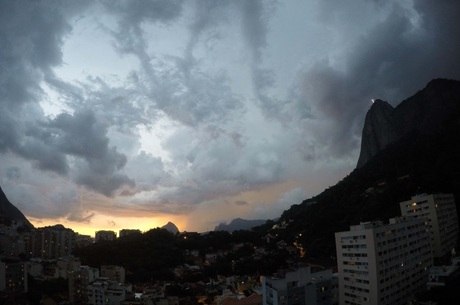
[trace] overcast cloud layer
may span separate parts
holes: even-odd
[[[171,0],[101,1],[0,1],[0,184],[8,196],[26,215],[36,218],[62,218],[91,225],[94,215],[136,215],[136,211],[196,217],[197,212],[207,220],[195,220],[187,229],[204,230],[232,217],[259,218],[277,217],[283,209],[317,193],[338,180],[356,165],[363,119],[372,98],[381,98],[395,105],[421,88],[430,80],[438,77],[460,79],[460,4],[457,0],[377,1],[278,1],[212,0],[178,1]]]

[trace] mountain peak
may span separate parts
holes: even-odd
[[[387,102],[383,100],[379,99],[374,99],[371,107],[369,111],[374,111],[382,109],[390,108],[393,109],[393,107]]]
[[[388,102],[378,99],[376,99],[367,113],[365,120],[362,137],[361,150],[357,167],[360,167],[379,151],[386,147],[390,143],[394,140],[395,133],[391,122],[394,109]]]
[[[411,97],[401,102],[398,106],[394,108],[389,104],[381,100],[375,100],[372,106],[366,114],[362,135],[361,150],[357,166],[359,168],[388,145],[413,132],[428,134],[438,133],[444,124],[443,123],[456,117],[460,112],[460,81],[441,79],[434,79],[427,84],[424,88]]]
[[[171,233],[175,234],[179,233],[179,230],[177,226],[173,223],[169,221],[167,224],[161,227],[163,229],[165,229]]]

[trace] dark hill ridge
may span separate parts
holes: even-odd
[[[441,79],[435,79],[428,83],[426,87],[394,108],[389,104],[380,100],[376,100],[366,115],[362,136],[361,150],[358,162],[357,167],[361,167],[380,151],[390,144],[413,132],[417,132],[423,134],[435,134],[449,121],[458,117],[460,113],[460,105],[459,101],[460,91],[458,81]]]
[[[10,203],[0,186],[0,223],[7,224],[7,225],[11,224],[12,221],[15,221],[19,223],[22,223],[28,227],[32,228],[33,226],[22,213],[19,209],[18,209],[12,204]]]
[[[235,218],[237,219],[233,219],[229,224],[222,223],[215,227],[214,231],[223,231],[232,232],[240,230],[249,230],[253,228],[254,227],[259,226],[265,223],[267,221],[265,220],[247,220],[239,218]]]
[[[370,144],[376,145],[374,153],[369,159],[334,186],[327,189],[318,195],[286,210],[280,218],[280,223],[288,224],[276,234],[287,241],[301,241],[311,258],[330,258],[335,256],[334,232],[348,230],[350,224],[357,224],[361,221],[383,220],[400,215],[399,202],[408,199],[414,194],[422,192],[432,193],[443,192],[453,193],[457,201],[457,213],[460,211],[460,82],[448,80],[433,80],[423,89],[394,108],[382,101],[375,102],[366,117],[367,125],[364,129]],[[391,141],[387,141],[391,136],[393,127],[399,134]],[[334,261],[330,260],[323,263],[334,265]]]

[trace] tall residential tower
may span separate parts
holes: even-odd
[[[456,245],[459,231],[456,207],[454,198],[452,194],[422,194],[414,196],[409,200],[400,203],[401,214],[404,216],[412,216],[423,219],[425,221],[430,237],[431,244],[434,257],[441,257],[447,254],[449,254]]]
[[[428,270],[432,263],[431,248],[428,234],[423,220],[410,217],[391,218],[387,225],[380,222],[367,222],[352,226],[349,231],[335,233],[339,281],[339,300],[341,305],[348,305],[367,304],[371,305],[396,304],[406,304],[413,294],[424,287],[428,277]]]

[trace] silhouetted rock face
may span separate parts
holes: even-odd
[[[14,205],[10,203],[0,186],[0,223],[11,224],[12,221],[16,221],[17,223],[21,223],[31,228],[33,227],[32,225],[22,213]]]
[[[460,82],[454,80],[437,79],[430,81],[424,89],[418,92],[413,96],[403,101],[395,108],[383,101],[379,100],[375,101],[366,116],[365,122],[362,135],[361,150],[358,162],[357,167],[361,167],[374,156],[388,145],[396,141],[407,134],[414,132],[418,132],[424,134],[435,134],[441,132],[446,123],[450,124],[452,120],[458,120],[460,113]]]
[[[376,100],[366,115],[362,136],[361,151],[357,167],[360,167],[364,164],[376,154],[390,143],[394,141],[396,136],[392,126],[392,115],[394,108],[386,102],[381,100]]]
[[[175,224],[171,222],[168,222],[167,224],[162,227],[162,229],[165,229],[171,233],[175,234],[179,233],[179,230]]]

